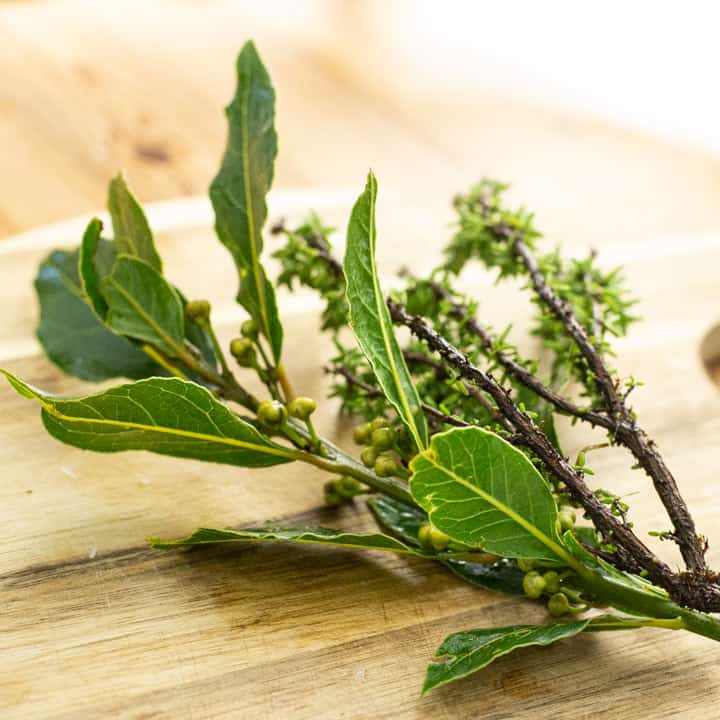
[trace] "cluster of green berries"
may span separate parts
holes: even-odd
[[[263,425],[269,428],[277,428],[281,427],[286,423],[288,416],[296,418],[306,422],[314,412],[317,406],[315,401],[311,398],[307,397],[295,397],[287,406],[277,400],[266,400],[260,403],[258,407],[257,414],[258,421]]]
[[[340,478],[327,482],[324,487],[324,495],[325,503],[329,505],[338,505],[349,502],[357,495],[366,492],[364,486],[357,480],[348,476],[341,476]]]
[[[237,337],[232,340],[230,344],[230,351],[240,367],[249,367],[256,368],[258,364],[257,361],[257,355],[255,346],[259,335],[259,328],[257,323],[254,319],[249,319],[243,323],[240,329],[241,337]]]
[[[452,542],[447,534],[428,523],[425,523],[420,526],[418,533],[418,541],[421,547],[426,550],[441,552],[448,549]]]
[[[575,511],[571,508],[565,507],[560,509],[557,516],[561,532],[565,532],[574,528],[577,517]]]
[[[403,472],[393,452],[396,447],[398,438],[397,433],[386,418],[380,417],[369,422],[363,423],[355,429],[353,438],[356,444],[365,446],[361,453],[360,458],[363,464],[367,467],[373,469],[376,474],[381,477],[388,477],[397,475]]]
[[[210,303],[206,300],[202,299],[188,301],[184,309],[185,315],[187,318],[201,324],[209,320],[211,309]]]
[[[562,587],[563,575],[554,570],[549,570],[543,573],[534,569],[532,561],[522,560],[517,561],[518,568],[525,571],[522,585],[526,596],[532,599],[538,599],[544,596],[548,596],[547,609],[552,616],[559,617],[572,612],[577,612],[581,610],[573,607],[567,594],[573,592]]]
[[[463,559],[472,557],[485,564],[490,564],[499,560],[499,557],[482,551],[451,539],[447,534],[430,523],[426,522],[419,527],[417,536],[419,545],[425,550],[432,552],[439,552],[450,551],[454,553],[463,553]],[[477,560],[472,559],[473,562]]]

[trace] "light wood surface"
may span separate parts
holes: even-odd
[[[204,192],[217,166],[224,138],[223,106],[232,90],[232,58],[245,38],[254,36],[278,87],[281,149],[275,185],[280,188],[334,187],[358,193],[370,164],[380,179],[380,258],[388,275],[404,261],[419,270],[428,267],[448,231],[450,196],[484,174],[514,181],[513,197],[538,210],[538,222],[553,243],[599,247],[608,262],[624,261],[645,321],[618,346],[620,371],[644,379],[635,405],[678,476],[700,527],[711,538],[710,559],[720,567],[719,484],[720,395],[703,371],[698,348],[706,332],[720,321],[720,248],[712,235],[720,230],[720,161],[583,118],[511,102],[469,86],[462,97],[437,87],[404,92],[402,78],[410,70],[397,58],[373,58],[373,21],[350,2],[307,3],[324,24],[302,22],[294,3],[276,4],[274,14],[256,4],[160,2],[156,3],[11,3],[0,6],[0,237],[102,207],[107,179],[123,166],[144,202]],[[255,473],[142,454],[101,456],[64,447],[43,434],[36,407],[0,385],[2,481],[0,485],[0,706],[3,718],[245,718],[270,720],[408,718],[718,718],[720,646],[690,635],[656,631],[580,638],[503,659],[474,678],[419,698],[420,679],[434,648],[452,630],[543,620],[544,611],[529,604],[474,590],[429,563],[383,555],[274,546],[161,555],[144,546],[145,536],[179,537],[200,525],[247,525],[267,520],[364,528],[370,523],[362,507],[338,511],[322,508],[322,477],[297,467]],[[62,376],[39,352],[32,339],[36,310],[30,282],[46,247],[0,239],[0,364],[53,393],[85,392],[87,385]],[[158,238],[171,277],[191,295],[209,295],[220,310],[227,339],[243,315],[229,302],[235,282],[228,258],[205,227],[192,226]],[[329,350],[302,298],[288,304],[288,364],[297,387],[320,396],[326,384],[319,369]],[[628,494],[638,531],[668,527],[646,482],[620,451],[603,451],[592,458],[599,483]],[[514,317],[521,331],[526,317],[522,300],[510,289],[493,290],[482,273],[468,280],[481,297],[484,317],[497,324]],[[348,427],[325,405],[318,423],[329,434],[346,443]],[[563,426],[566,450],[574,453],[594,435]],[[324,214],[343,227],[349,206],[335,201]],[[658,551],[676,563],[674,550],[664,543]],[[274,217],[286,211],[281,201],[270,207]]]

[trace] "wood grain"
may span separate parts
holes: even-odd
[[[622,261],[641,302],[642,324],[618,346],[620,371],[645,380],[634,402],[676,473],[701,529],[710,537],[712,563],[720,567],[720,534],[717,529],[720,395],[706,375],[698,352],[702,338],[720,319],[720,247],[712,240],[720,225],[720,161],[580,117],[506,100],[470,87],[462,98],[436,88],[404,93],[402,76],[411,70],[398,58],[372,58],[373,29],[350,3],[307,3],[313,22],[303,22],[293,4],[277,5],[276,17],[249,4],[176,2],[104,4],[72,2],[5,4],[0,8],[0,142],[2,146],[1,236],[93,210],[103,205],[107,179],[123,166],[144,201],[204,192],[217,165],[225,136],[221,108],[232,90],[232,59],[243,39],[253,35],[278,85],[280,148],[276,187],[341,187],[359,193],[369,164],[380,179],[379,247],[386,274],[409,260],[417,271],[429,266],[448,230],[450,195],[485,173],[514,181],[513,197],[538,210],[538,222],[553,243],[598,247],[608,263]],[[203,524],[230,526],[274,520],[365,528],[370,521],[362,507],[335,511],[322,507],[322,477],[295,467],[253,473],[147,455],[102,456],[62,447],[42,432],[36,407],[0,386],[3,525],[0,529],[0,705],[4,718],[246,718],[259,719],[482,718],[717,718],[720,650],[707,640],[660,631],[582,638],[504,658],[479,676],[418,698],[424,666],[444,635],[463,628],[542,620],[540,608],[471,589],[432,564],[377,554],[277,546],[161,554],[145,547],[145,536],[177,537]],[[62,376],[39,353],[31,337],[36,311],[30,285],[42,248],[0,244],[0,363],[48,391],[78,393],[87,386]],[[191,295],[210,295],[223,321],[223,336],[229,339],[243,316],[229,301],[235,282],[230,261],[206,228],[194,227],[158,238],[170,276]],[[319,397],[327,386],[319,370],[330,348],[317,332],[317,318],[294,300],[288,307],[288,362],[296,386]],[[667,527],[647,482],[619,451],[601,451],[591,457],[599,483],[629,494],[638,531]],[[482,299],[482,317],[498,325],[513,318],[518,335],[527,324],[527,308],[512,288],[493,289],[489,277],[475,272],[467,281]],[[317,424],[344,444],[350,431],[328,404]],[[566,450],[573,454],[595,436],[563,423]],[[336,206],[325,214],[343,228],[349,207]],[[678,562],[671,546],[655,543],[665,558]]]

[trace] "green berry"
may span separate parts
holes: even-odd
[[[380,455],[376,460],[374,464],[374,472],[381,477],[389,477],[397,474],[399,467],[393,458],[385,455]]]
[[[241,324],[240,331],[242,336],[251,340],[254,341],[258,338],[259,328],[257,322],[253,319],[249,319]]]
[[[529,598],[536,599],[540,597],[545,590],[546,584],[544,578],[536,571],[531,571],[526,573],[523,579],[523,588],[525,593]]]
[[[560,577],[556,571],[549,571],[543,574],[543,578],[545,582],[545,590],[547,593],[554,594],[559,592],[560,588]]]
[[[370,444],[375,447],[381,450],[387,450],[391,448],[395,441],[395,433],[393,429],[389,427],[383,427],[372,430],[370,440]]]
[[[386,418],[382,417],[377,417],[370,422],[370,425],[373,430],[381,428],[388,427],[390,423]]]
[[[429,538],[432,546],[435,550],[439,552],[447,549],[450,540],[449,536],[434,526],[431,526]]]
[[[331,505],[338,505],[342,503],[343,499],[337,491],[335,484],[332,480],[324,485],[324,500],[326,504]]]
[[[557,617],[567,614],[570,610],[570,606],[568,598],[562,593],[555,593],[550,598],[547,605],[548,610],[552,616]]]
[[[233,356],[241,367],[254,367],[257,362],[255,349],[252,341],[247,338],[234,338],[230,344],[230,351]]]
[[[577,457],[576,465],[580,467],[584,467],[586,462],[586,457],[585,452],[580,452]]]
[[[529,559],[519,558],[516,562],[518,568],[523,572],[530,572],[534,567],[534,561]]]
[[[420,527],[418,531],[418,540],[421,547],[427,550],[433,549],[430,534],[431,536],[431,526],[427,523],[423,523]]]
[[[283,404],[274,400],[266,400],[261,402],[258,408],[257,415],[259,422],[264,425],[270,427],[277,427],[283,424],[287,418],[287,410]]]
[[[362,486],[360,482],[354,478],[347,476],[341,476],[334,484],[337,493],[343,497],[352,497],[357,494],[362,490]]]
[[[366,467],[371,468],[375,465],[375,463],[378,458],[379,452],[377,448],[370,446],[364,449],[361,453],[360,458],[362,462]]]
[[[369,444],[372,431],[371,424],[366,422],[358,426],[354,429],[353,438],[355,443],[359,445],[364,445]]]
[[[562,510],[558,514],[558,520],[560,524],[560,527],[563,532],[573,529],[575,524],[576,519],[576,515],[574,511],[567,508]]]
[[[211,307],[210,303],[206,300],[192,300],[187,303],[184,310],[186,317],[197,322],[207,321],[210,315]]]
[[[317,406],[315,401],[308,397],[296,397],[288,404],[288,411],[291,416],[304,421],[310,417],[316,409]]]

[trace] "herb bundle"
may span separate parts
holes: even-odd
[[[252,44],[248,43],[237,58],[237,91],[227,110],[229,133],[225,156],[210,189],[218,237],[233,256],[239,275],[238,301],[248,316],[227,349],[218,342],[207,300],[189,299],[167,279],[144,212],[120,175],[110,182],[108,206],[112,221],[112,240],[96,218],[89,223],[78,250],[53,252],[41,265],[35,282],[42,310],[38,336],[50,359],[68,374],[93,382],[123,377],[131,381],[83,398],[63,398],[43,392],[3,370],[17,392],[40,403],[45,430],[63,443],[100,452],[141,451],[260,469],[300,461],[326,472],[325,497],[334,506],[366,499],[379,530],[357,533],[316,527],[290,528],[200,529],[186,539],[150,541],[158,550],[228,542],[297,542],[393,552],[442,563],[450,572],[477,587],[542,602],[553,620],[544,625],[467,630],[447,637],[428,668],[423,692],[475,672],[507,652],[530,645],[545,645],[581,633],[645,628],[683,629],[720,640],[720,578],[705,565],[706,541],[698,532],[672,474],[628,402],[637,380],[622,380],[612,365],[612,337],[624,335],[635,319],[621,273],[600,268],[594,255],[567,261],[558,252],[542,253],[531,213],[505,206],[506,186],[486,179],[455,200],[457,226],[440,266],[424,277],[402,273],[402,288],[387,296],[381,289],[375,258],[377,181],[371,172],[350,216],[343,264],[332,253],[329,228],[313,213],[300,227],[275,226],[270,230],[281,247],[273,254],[282,267],[275,285],[312,287],[323,300],[322,329],[332,335],[336,351],[325,369],[333,378],[332,394],[356,421],[354,451],[341,450],[319,434],[312,420],[317,401],[295,393],[282,357],[283,331],[274,288],[262,265],[263,233],[277,147],[274,87]],[[627,504],[610,490],[592,490],[587,483],[589,446],[572,461],[564,455],[553,421],[557,413],[606,431],[608,445],[625,449],[652,483],[673,528],[655,534],[678,545],[685,567],[680,573],[658,558],[634,531]],[[479,261],[499,277],[522,279],[536,308],[534,329],[549,363],[522,356],[505,331],[497,334],[478,320],[477,303],[457,290],[459,277],[468,264]],[[246,389],[250,376],[262,381],[262,398]]]

